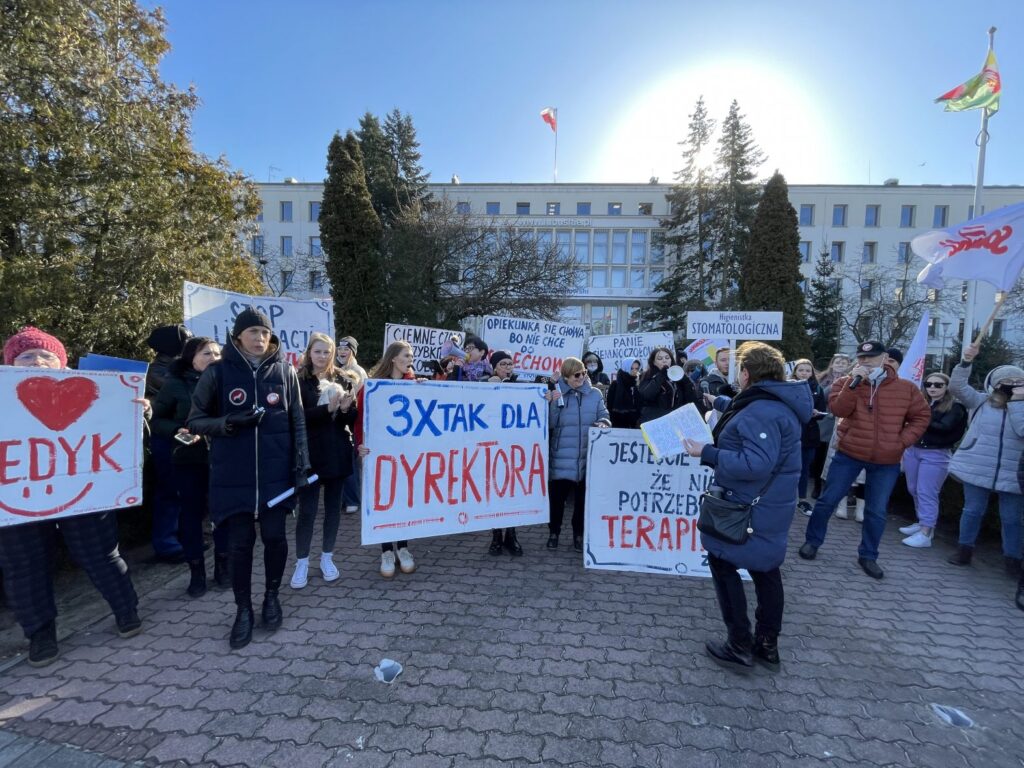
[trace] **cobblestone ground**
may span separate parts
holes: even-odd
[[[922,551],[902,547],[891,519],[880,562],[887,570],[881,583],[867,578],[855,564],[858,524],[835,520],[816,562],[796,558],[805,518],[797,517],[784,573],[787,601],[782,674],[739,677],[712,665],[703,653],[703,641],[722,632],[711,583],[707,580],[584,571],[571,550],[546,551],[542,528],[522,531],[525,558],[489,557],[489,535],[476,534],[412,543],[420,570],[389,582],[378,577],[376,549],[345,545],[338,558],[343,578],[328,586],[315,574],[304,591],[283,590],[285,626],[272,636],[259,631],[249,648],[231,653],[226,642],[232,611],[229,593],[213,592],[194,602],[184,597],[185,569],[144,597],[145,633],[130,640],[116,639],[110,617],[62,642],[63,658],[43,671],[19,664],[0,675],[0,765],[110,765],[110,761],[221,766],[440,766],[773,766],[777,765],[1024,766],[1024,614],[1012,605],[1013,588],[996,550],[989,546],[971,569],[946,565],[950,542]],[[25,763],[13,740],[76,746],[41,762]],[[929,708],[932,703],[958,707],[977,723],[968,729],[942,724]],[[372,669],[383,656],[399,660],[406,669],[393,687],[375,681]],[[344,518],[341,541],[357,541],[356,518]]]

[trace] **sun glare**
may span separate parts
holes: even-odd
[[[673,74],[654,84],[621,110],[622,118],[609,134],[603,149],[593,166],[591,176],[596,180],[608,182],[644,182],[652,175],[668,183],[682,166],[680,142],[686,138],[689,116],[698,98],[702,94],[709,114],[717,123],[713,146],[700,157],[706,164],[712,160],[720,126],[733,98],[737,99],[758,144],[767,157],[759,173],[766,178],[776,169],[780,170],[790,183],[814,183],[826,178],[835,163],[829,147],[829,130],[835,131],[835,126],[825,127],[808,95],[796,77],[788,76],[759,61],[733,61],[726,63],[707,63]]]

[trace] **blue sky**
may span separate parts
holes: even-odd
[[[465,182],[544,182],[552,178],[553,136],[538,114],[545,105],[559,108],[559,182],[668,181],[680,165],[678,147],[695,100],[703,93],[713,117],[723,118],[732,97],[738,99],[768,157],[762,173],[780,169],[791,183],[876,183],[893,176],[905,183],[973,184],[979,113],[946,114],[931,99],[981,70],[989,26],[997,26],[996,47],[1004,89],[1001,111],[991,120],[987,184],[1024,184],[1024,52],[1024,4],[1019,0],[968,3],[943,0],[862,0],[856,3],[761,0],[706,2],[581,2],[574,0],[505,3],[455,0],[338,2],[326,0],[169,0],[163,3],[172,50],[162,64],[163,77],[183,87],[194,83],[202,102],[194,120],[194,143],[202,153],[221,155],[257,180],[322,180],[326,147],[334,132],[353,128],[366,110],[382,115],[395,106],[413,115],[426,167],[434,181],[448,181],[454,172]]]

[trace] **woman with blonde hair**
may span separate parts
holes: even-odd
[[[367,377],[366,371],[357,362],[358,346],[358,340],[351,336],[343,336],[337,341],[335,359],[340,370],[350,375],[354,382],[353,394],[359,393]],[[352,514],[358,511],[361,495],[361,473],[358,458],[354,451],[352,457],[353,461],[351,473],[346,479],[343,485],[343,509],[346,514]]]
[[[803,513],[809,514],[813,507],[808,498],[808,482],[820,439],[820,433],[817,421],[824,416],[827,408],[824,395],[814,375],[813,363],[808,359],[799,359],[794,363],[790,380],[804,382],[808,385],[811,394],[813,410],[812,419],[802,425],[801,440],[801,472],[798,485],[798,506]]]
[[[298,375],[306,426],[310,465],[319,480],[300,491],[298,517],[296,527],[296,565],[290,584],[293,589],[302,589],[308,584],[309,554],[322,487],[324,503],[324,514],[320,570],[325,582],[335,581],[340,575],[332,559],[340,522],[343,484],[352,471],[353,451],[348,429],[355,423],[357,411],[354,407],[354,380],[336,366],[336,348],[332,337],[322,333],[311,333]]]

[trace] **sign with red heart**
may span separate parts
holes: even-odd
[[[132,401],[143,396],[145,383],[143,375],[101,371],[70,371],[2,366],[0,370],[0,396],[9,405],[0,424],[0,527],[141,504],[142,424],[142,405]]]

